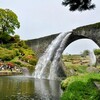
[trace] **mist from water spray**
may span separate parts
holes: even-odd
[[[52,62],[50,70],[50,73],[48,78],[51,79],[56,79],[57,77],[57,72],[58,74],[57,70],[59,66],[58,63],[59,65],[60,59],[60,58],[63,52],[66,47],[66,44],[69,37],[71,33],[70,33],[66,35],[62,41],[60,45],[60,46],[55,54],[54,59]]]
[[[96,55],[95,57],[94,51],[89,51],[90,62],[89,65],[91,66],[95,65],[96,61]]]
[[[24,67],[22,67],[21,70],[24,76],[30,76],[30,74],[28,68]]]

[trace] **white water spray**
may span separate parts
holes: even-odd
[[[60,58],[63,52],[66,47],[66,44],[69,37],[71,33],[70,33],[66,35],[62,41],[60,45],[60,46],[55,54],[54,60],[52,62],[50,70],[49,79],[56,79],[57,77],[57,71],[59,67]]]
[[[63,33],[57,36],[56,39],[54,39],[50,45],[48,47],[44,53],[43,56],[41,56],[36,66],[36,67],[35,71],[33,75],[34,75],[34,78],[48,79],[48,78],[52,80],[57,79],[57,70],[59,66],[58,65],[60,58],[62,53],[65,48],[65,45],[71,33],[70,32],[68,33]]]
[[[89,51],[90,62],[90,66],[91,66],[95,65],[96,61],[96,57],[93,51]]]
[[[24,67],[22,67],[21,70],[24,76],[30,76],[30,74],[28,68]]]

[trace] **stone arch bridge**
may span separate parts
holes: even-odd
[[[66,42],[66,47],[71,43],[79,39],[84,39],[85,38],[93,40],[100,48],[100,22],[98,23],[93,24],[80,27],[76,28],[77,29],[72,30],[72,33],[68,40],[67,44]],[[48,46],[52,41],[54,39],[60,34],[62,33],[57,33],[59,34],[55,34],[48,36],[43,37],[36,39],[28,40],[27,39],[26,44],[34,50],[38,57],[40,57],[46,49]]]

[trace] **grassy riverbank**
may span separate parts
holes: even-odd
[[[8,76],[17,75],[21,75],[23,73],[15,71],[10,71],[4,70],[6,71],[0,71],[0,76]]]
[[[62,81],[61,85],[63,90],[64,90],[64,92],[61,98],[61,100],[100,100],[100,74],[92,73],[90,74],[89,72],[88,74],[84,74],[77,76],[72,76],[63,81]],[[97,82],[98,86],[96,84]]]
[[[61,86],[61,87],[63,90],[64,91],[61,97],[61,100],[100,100],[100,68],[99,64],[96,68],[93,66],[89,66],[89,58],[88,56],[84,57],[83,57],[79,55],[64,55],[62,59],[64,62],[66,69],[67,78],[66,79],[62,81]]]

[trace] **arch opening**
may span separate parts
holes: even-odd
[[[99,47],[93,40],[86,38],[88,39],[79,39],[70,43],[65,49],[63,52],[63,54],[80,54],[85,50],[89,50],[93,51],[95,49],[99,49]]]
[[[89,69],[91,66],[92,71],[98,71],[95,67],[96,60],[96,56],[95,56],[93,51],[95,50],[93,49],[99,49],[99,47],[93,40],[89,39],[79,39],[71,43],[67,46],[63,52],[62,56],[62,60],[64,64],[66,73],[68,77],[69,76],[74,75],[87,72],[91,70]]]
[[[59,78],[60,77],[66,76],[63,69],[64,64],[62,63],[61,58],[62,54],[66,47],[68,48],[73,42],[74,44],[74,41],[85,38],[87,38],[87,37],[79,35],[80,36],[74,35],[72,34],[74,33],[69,32],[68,33],[64,33],[60,34],[53,40],[44,53],[43,56],[41,56],[36,66],[36,69],[34,74],[33,75],[35,78],[55,80]]]

